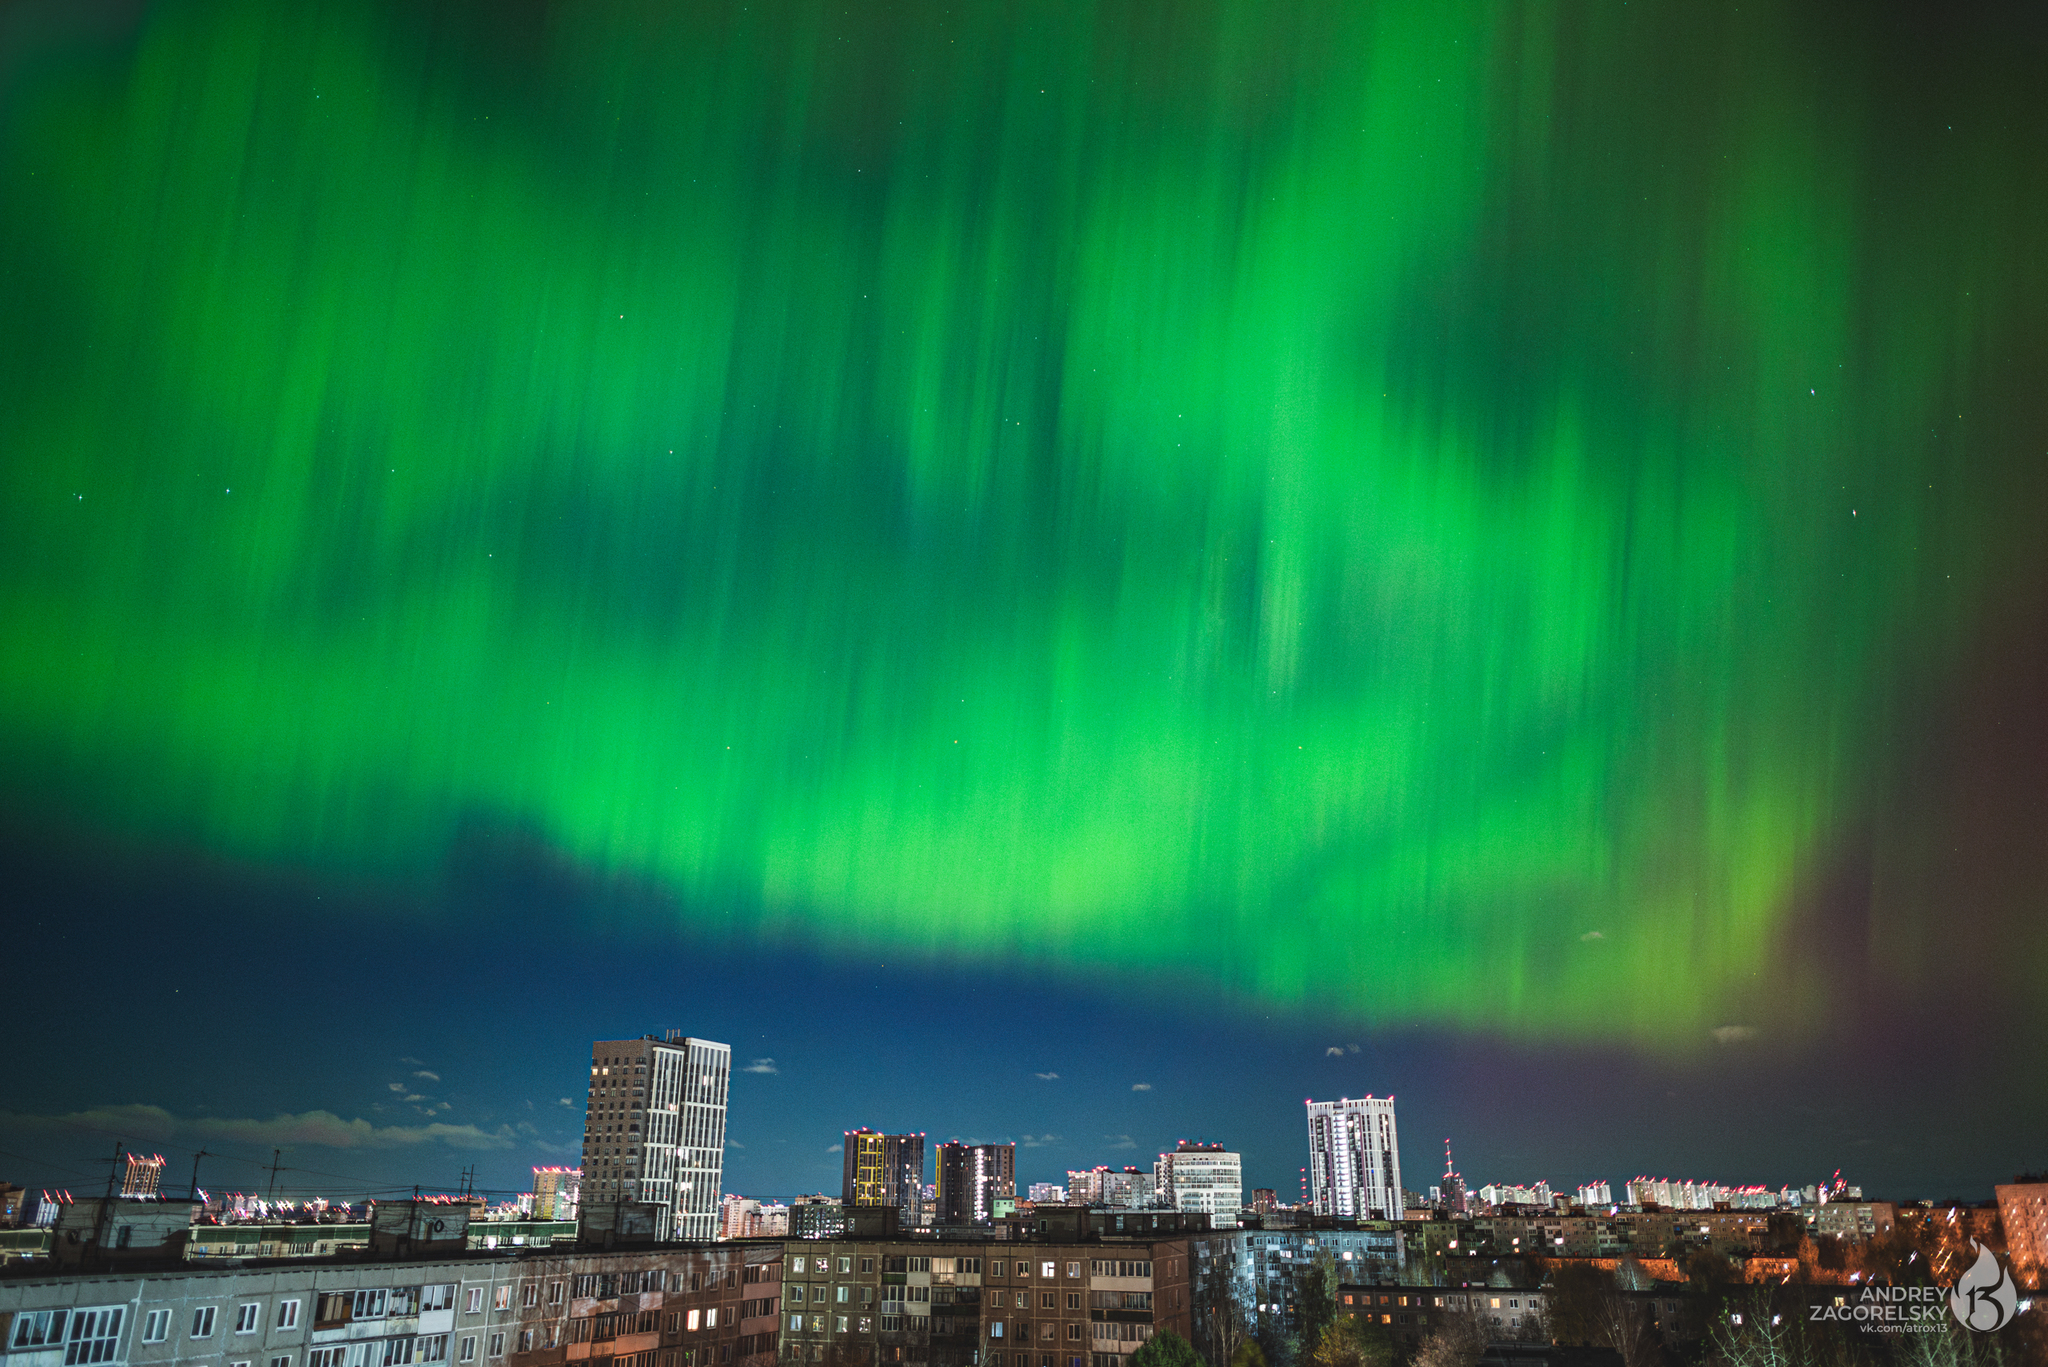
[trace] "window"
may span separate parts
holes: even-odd
[[[806,1271],[807,1258],[801,1256],[797,1256],[792,1259],[792,1272],[800,1274]]]
[[[462,1338],[460,1342],[459,1353],[459,1361],[466,1363],[474,1361],[476,1356],[477,1342],[476,1336],[470,1335]]]
[[[123,1312],[121,1308],[77,1310],[71,1316],[68,1340],[65,1345],[64,1365],[69,1367],[106,1362],[117,1355]]]
[[[35,1347],[62,1342],[70,1311],[62,1309],[51,1311],[23,1312],[16,1316],[14,1333],[11,1342],[11,1348]]]
[[[528,1282],[521,1288],[521,1303],[522,1307],[530,1308],[538,1305],[539,1301],[540,1288],[538,1284]]]
[[[1078,1262],[1069,1262],[1066,1266],[1066,1274],[1068,1278],[1078,1278],[1081,1274],[1081,1264]]]
[[[860,1259],[860,1271],[863,1276],[874,1273],[874,1258],[865,1256]]]
[[[214,1330],[216,1307],[207,1306],[195,1309],[189,1337],[196,1339],[210,1338]]]
[[[291,1359],[290,1355],[281,1355],[270,1358],[269,1367],[291,1367]]]
[[[493,1302],[493,1309],[501,1311],[510,1309],[511,1285],[500,1285],[494,1289]]]
[[[716,1328],[718,1323],[718,1310],[715,1306],[706,1310],[705,1319],[705,1324],[706,1328]]]
[[[1082,1335],[1082,1326],[1077,1323],[1069,1323],[1067,1326],[1067,1338],[1071,1341],[1077,1341],[1081,1339]]]
[[[159,1309],[148,1312],[143,1328],[142,1341],[146,1343],[155,1343],[162,1342],[167,1338],[171,1312],[167,1309]]]
[[[275,1325],[276,1329],[287,1330],[295,1328],[299,1317],[300,1301],[296,1299],[289,1299],[278,1302]]]
[[[842,1304],[848,1303],[850,1296],[850,1288],[843,1284],[835,1287],[834,1300]]]
[[[419,1308],[421,1312],[451,1310],[454,1304],[456,1285],[452,1283],[426,1286],[422,1288]]]
[[[801,1332],[803,1325],[803,1316],[800,1314],[792,1314],[789,1318],[789,1332]]]
[[[505,1336],[503,1332],[494,1332],[488,1337],[488,1356],[495,1358],[502,1356]]]
[[[256,1303],[244,1303],[238,1307],[234,1331],[237,1335],[252,1333],[259,1327],[261,1306]]]
[[[1042,1309],[1056,1309],[1057,1299],[1056,1293],[1049,1291],[1040,1293],[1040,1305]]]
[[[1005,1274],[1005,1264],[1004,1260],[993,1260],[990,1264],[989,1275],[993,1277],[1003,1277]]]
[[[418,1351],[417,1359],[422,1362],[445,1362],[447,1357],[448,1334],[441,1334],[423,1337],[417,1340]]]
[[[786,1288],[786,1299],[793,1304],[801,1304],[805,1299],[805,1288],[802,1284],[791,1283]]]
[[[839,1274],[847,1274],[851,1272],[852,1268],[851,1257],[841,1256],[837,1260]]]
[[[518,1351],[524,1353],[532,1351],[534,1334],[532,1330],[520,1330],[518,1338]]]
[[[1066,1308],[1071,1311],[1080,1310],[1081,1296],[1079,1292],[1069,1292],[1066,1296]]]
[[[469,1287],[466,1293],[464,1305],[464,1313],[472,1314],[481,1312],[483,1300],[483,1287]]]
[[[846,1315],[835,1316],[835,1331],[842,1334],[848,1332],[849,1319]]]
[[[700,1326],[701,1310],[693,1308],[687,1311],[686,1320],[686,1330],[693,1332],[697,1331]]]
[[[557,1281],[548,1284],[548,1299],[547,1303],[551,1306],[560,1306],[563,1302],[563,1283]]]
[[[1057,1272],[1056,1264],[1052,1262],[1045,1262],[1041,1264],[1040,1275],[1045,1278],[1052,1278],[1056,1276]]]

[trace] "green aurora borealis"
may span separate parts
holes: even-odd
[[[2031,928],[2003,952],[2022,978],[2045,963],[2036,875],[2017,869],[1974,911],[1944,903],[1933,858],[1948,817],[1914,806],[1901,768],[2006,600],[2041,574],[2044,106],[2022,52],[1980,32],[1941,49],[1860,9],[1383,4],[1014,4],[154,5],[133,30],[24,57],[11,75],[0,133],[0,737],[9,801],[133,844],[160,841],[402,889],[432,881],[465,822],[526,828],[592,875],[658,886],[697,927],[777,943],[1166,974],[1254,1002],[1416,1022],[1683,1047],[1730,1020],[1813,1026],[1828,979],[1791,948],[1804,900],[1852,847],[1868,854],[1870,960],[1905,977],[1960,916]]]

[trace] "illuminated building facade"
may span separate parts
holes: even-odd
[[[574,1220],[576,1216],[582,1172],[575,1167],[533,1167],[533,1213],[536,1218],[546,1220]]]
[[[1400,1174],[1394,1099],[1369,1097],[1331,1102],[1306,1101],[1310,1146],[1311,1202],[1317,1214],[1401,1220],[1405,1211]]]
[[[995,1198],[1015,1196],[1014,1167],[1016,1147],[1012,1144],[964,1144],[953,1142],[938,1146],[936,1166],[936,1220],[942,1224],[984,1224],[993,1221]]]
[[[911,1228],[920,1223],[925,1156],[924,1134],[882,1134],[865,1128],[844,1134],[842,1203],[847,1206],[888,1206],[900,1211],[900,1228]]]
[[[655,1239],[711,1240],[717,1231],[731,1054],[729,1045],[669,1033],[667,1037],[594,1043],[579,1208],[585,1215],[594,1207],[648,1209]]]
[[[1162,1207],[1178,1211],[1209,1213],[1213,1228],[1234,1227],[1238,1222],[1243,1202],[1241,1159],[1238,1153],[1226,1150],[1221,1144],[1204,1144],[1181,1141],[1173,1152],[1159,1155],[1154,1171],[1155,1201]]]

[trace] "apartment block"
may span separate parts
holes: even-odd
[[[1405,1212],[1393,1098],[1362,1097],[1331,1102],[1306,1101],[1310,1154],[1309,1170],[1313,1208],[1322,1215],[1401,1220]]]
[[[1015,1197],[1015,1146],[1011,1144],[965,1144],[950,1142],[939,1145],[937,1155],[936,1222],[941,1225],[989,1224],[994,1218],[994,1205],[997,1197]]]
[[[865,1128],[844,1134],[842,1204],[846,1206],[877,1206],[894,1208],[899,1212],[900,1228],[909,1229],[922,1223],[922,1194],[925,1164],[925,1136],[921,1134],[882,1134]]]
[[[711,1240],[717,1230],[730,1067],[730,1046],[670,1032],[667,1036],[597,1042],[593,1045],[578,1217],[589,1231],[655,1239]]]

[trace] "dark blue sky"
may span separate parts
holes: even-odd
[[[436,888],[375,896],[192,861],[173,851],[113,859],[15,820],[0,865],[11,903],[10,1082],[0,1117],[0,1180],[93,1190],[114,1139],[167,1154],[181,1182],[195,1147],[210,1149],[202,1186],[262,1190],[273,1143],[286,1147],[284,1186],[332,1194],[454,1185],[468,1163],[486,1189],[525,1190],[532,1164],[574,1160],[589,1041],[675,1026],[734,1046],[727,1190],[775,1198],[838,1187],[840,1132],[858,1126],[1019,1143],[1019,1182],[1060,1181],[1068,1167],[1149,1162],[1179,1137],[1221,1140],[1243,1151],[1247,1184],[1295,1192],[1306,1151],[1302,1099],[1391,1092],[1398,1098],[1404,1178],[1412,1188],[1432,1181],[1448,1134],[1469,1180],[1620,1181],[1639,1173],[1777,1185],[1822,1180],[1837,1167],[1876,1196],[1979,1197],[2020,1169],[2048,1164],[2048,1109],[1998,1013],[1959,994],[1943,1013],[1893,1014],[1875,1002],[1815,1046],[1784,1051],[1765,1038],[1709,1047],[1686,1060],[1423,1031],[1379,1032],[1340,1020],[1247,1011],[1178,983],[1131,978],[1076,982],[1025,966],[1003,971],[688,938],[663,928],[673,911],[629,889],[586,885],[518,840],[473,835]]]

